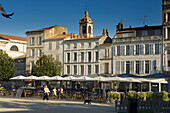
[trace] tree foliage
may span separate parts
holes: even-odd
[[[9,55],[1,50],[0,51],[0,80],[2,81],[6,81],[10,79],[8,78],[11,78],[15,73],[16,72],[14,66],[15,68],[15,66],[14,62],[12,58],[8,56]]]
[[[55,76],[61,76],[62,68],[62,63],[60,61],[56,61],[52,56],[48,56],[44,55],[38,60],[37,61],[35,65],[34,65],[32,70],[32,74],[38,76],[43,76],[45,75],[50,77]]]

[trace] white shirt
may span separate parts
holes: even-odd
[[[49,93],[50,92],[48,88],[44,88],[44,93]]]

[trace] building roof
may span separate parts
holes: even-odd
[[[39,32],[47,30],[57,26],[58,26],[60,25],[55,25],[53,26],[44,28],[36,30],[27,31],[26,34],[32,32]],[[63,25],[62,27],[64,27]]]
[[[161,29],[162,27],[162,25],[154,26],[150,26],[146,25],[143,27],[138,27],[130,28],[126,28],[118,30],[118,33],[123,32],[133,32],[137,30],[141,30],[150,29]]]
[[[102,45],[100,46],[108,45],[112,45],[112,43],[104,43],[99,45]]]
[[[78,37],[80,38],[75,38],[69,39],[66,41],[79,40],[83,40],[94,39],[98,39],[102,38],[102,36],[99,36],[95,37],[91,37],[87,38],[81,37],[83,38]]]
[[[27,41],[27,38],[23,37],[15,36],[8,35],[0,34],[0,38],[3,39],[7,39],[16,40],[23,41]]]
[[[78,33],[75,33],[71,34],[59,35],[54,36],[47,39],[45,40],[58,39],[59,39],[71,36],[76,36],[77,34]]]

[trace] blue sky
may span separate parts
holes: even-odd
[[[33,30],[51,26],[56,25],[68,26],[68,33],[79,33],[79,21],[84,15],[86,0],[0,0],[0,3],[4,8],[7,13],[15,12],[11,20],[5,18],[0,15],[0,34],[5,34],[26,37],[25,32],[29,30]],[[144,26],[143,21],[144,16],[147,16],[146,20],[146,24],[150,26],[151,25],[161,25],[162,15],[161,0],[87,0],[87,8],[89,15],[92,19],[94,23],[94,36],[103,34],[102,33],[103,28],[108,29],[110,38],[113,38],[116,30],[116,25],[123,19],[124,27],[128,27],[131,25],[134,27]]]

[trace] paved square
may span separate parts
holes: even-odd
[[[84,105],[82,101],[73,101],[59,100],[55,100],[43,101],[42,99],[28,98],[21,98],[23,99],[1,97],[0,100],[0,113],[114,113],[114,107],[113,105],[97,103],[92,103],[92,105]]]

